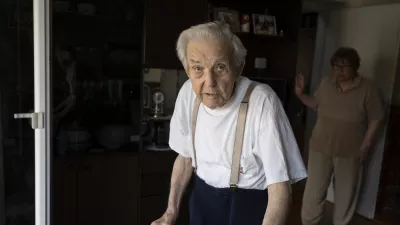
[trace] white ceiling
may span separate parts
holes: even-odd
[[[303,3],[303,12],[318,12],[328,10],[332,10],[336,8],[348,8],[361,7],[374,5],[389,4],[396,3],[400,3],[400,0],[304,0]]]

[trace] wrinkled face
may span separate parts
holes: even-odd
[[[231,98],[233,91],[235,82],[239,74],[231,69],[234,68],[230,59],[231,52],[229,46],[219,41],[209,39],[209,40],[190,40],[187,47],[187,64],[186,71],[192,83],[192,86],[196,94],[201,100],[203,104],[212,109],[221,107]]]
[[[343,82],[352,80],[355,76],[356,74],[356,70],[345,60],[341,61],[337,61],[337,62],[333,64],[332,69],[333,67],[333,72],[338,81]]]

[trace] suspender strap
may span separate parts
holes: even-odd
[[[195,101],[192,114],[192,121],[191,125],[192,129],[192,143],[194,155],[194,159],[193,159],[195,164],[194,171],[196,174],[197,170],[197,159],[195,145],[195,134],[196,128],[197,118],[199,107],[201,103],[200,99],[197,97],[196,96]]]
[[[244,135],[246,119],[248,108],[249,100],[253,90],[255,89],[256,83],[252,82],[249,86],[245,95],[240,105],[237,121],[235,137],[234,147],[233,151],[231,169],[230,182],[230,186],[233,191],[237,188],[238,180],[239,179],[240,167],[241,156],[243,144]]]
[[[230,187],[234,190],[237,186],[239,177],[240,167],[240,162],[242,150],[244,135],[245,126],[247,113],[248,109],[249,100],[252,92],[257,84],[252,82],[249,86],[244,97],[243,98],[240,105],[237,121],[234,146],[232,159],[230,181]],[[197,160],[195,145],[195,135],[197,119],[199,108],[201,102],[199,98],[196,98],[193,108],[192,115],[192,120],[191,124],[192,128],[192,143],[194,154],[193,160],[195,165],[194,170],[196,172],[198,167]]]

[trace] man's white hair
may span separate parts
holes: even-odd
[[[200,24],[189,28],[183,31],[180,35],[177,42],[176,47],[177,55],[185,69],[187,69],[187,46],[190,40],[196,39],[200,40],[211,39],[218,40],[230,44],[232,52],[231,58],[233,61],[235,69],[241,69],[244,65],[247,51],[240,40],[231,30],[228,24],[221,22],[210,22],[208,23]]]

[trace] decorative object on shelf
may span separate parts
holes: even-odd
[[[229,8],[214,8],[214,20],[221,21],[222,21],[228,24],[231,28],[233,32],[240,32],[240,25],[239,18],[239,14],[237,11],[228,9]]]
[[[153,117],[161,117],[163,116],[163,112],[164,94],[160,91],[158,90],[153,93],[153,100],[154,104],[153,113],[154,111]]]
[[[271,35],[277,35],[276,20],[275,16],[260,14],[253,14],[253,26],[254,34]]]
[[[279,36],[283,37],[284,35],[284,34],[283,30],[280,30],[279,35]]]
[[[247,14],[242,14],[241,19],[241,32],[246,33],[250,32],[250,16]]]

